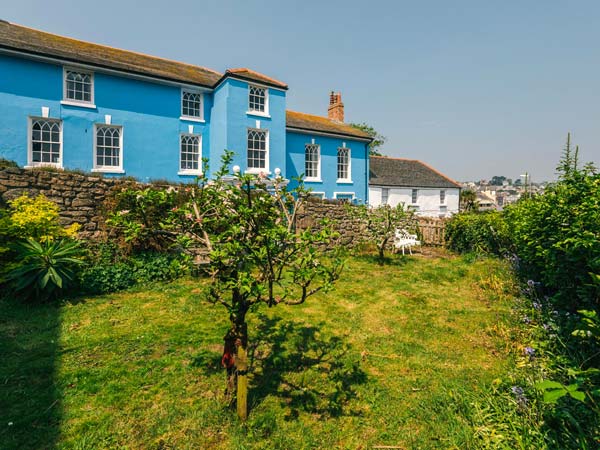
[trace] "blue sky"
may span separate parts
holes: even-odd
[[[527,170],[535,181],[555,179],[555,169],[568,131],[572,132],[574,142],[580,145],[582,160],[600,163],[600,2],[596,1],[360,1],[182,1],[146,0],[137,2],[106,0],[101,2],[20,0],[6,2],[0,10],[0,18],[53,33],[205,66],[220,71],[233,67],[249,67],[290,84],[287,108],[325,116],[329,90],[341,91],[348,121],[367,122],[388,138],[383,153],[390,156],[420,159],[459,181],[503,175],[513,179]]]

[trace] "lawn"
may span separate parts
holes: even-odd
[[[511,369],[511,281],[508,270],[497,260],[460,258],[441,253],[437,256],[398,257],[382,268],[367,257],[352,257],[334,291],[313,297],[302,306],[262,308],[251,314],[249,329],[253,360],[250,382],[250,416],[245,427],[223,403],[224,375],[219,366],[222,342],[228,323],[223,308],[207,303],[202,296],[204,280],[191,278],[53,306],[26,306],[8,301],[0,302],[0,447],[6,449],[69,448],[239,449],[372,448],[376,446],[397,446],[404,449],[455,448],[479,448],[478,434],[470,399],[488,393],[495,379],[504,378]]]

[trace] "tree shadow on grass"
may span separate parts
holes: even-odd
[[[58,347],[60,323],[60,307],[53,304],[36,305],[24,304],[14,300],[0,299],[0,449],[41,449],[54,448],[59,436],[59,428],[62,414],[60,393],[55,375],[58,365]]]
[[[412,256],[408,254],[404,255],[400,253],[396,253],[386,252],[383,262],[383,266],[387,266],[391,265],[396,266],[404,266],[409,265],[414,263]],[[381,265],[378,255],[375,253],[363,253],[355,255],[356,259],[367,262],[374,265]]]
[[[356,395],[355,387],[368,381],[366,374],[359,366],[360,356],[352,352],[350,346],[340,338],[323,332],[320,326],[259,315],[259,326],[250,338],[249,356],[252,376],[250,382],[249,403],[252,407],[258,405],[266,397],[270,395],[278,398],[291,409],[288,419],[296,418],[300,411],[329,416],[352,415],[360,414],[359,410],[353,410],[351,404]]]

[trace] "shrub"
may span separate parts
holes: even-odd
[[[482,213],[463,213],[455,215],[446,225],[445,236],[446,244],[449,249],[461,253],[473,252],[478,253],[502,254],[511,248],[511,243],[506,224],[501,213],[494,211]]]
[[[34,198],[24,195],[16,199],[9,202],[9,208],[0,218],[0,237],[11,238],[9,239],[19,238],[24,239],[31,238],[41,241],[65,237],[74,237],[79,228],[79,224],[74,224],[65,228],[60,225],[59,220],[59,206],[49,200],[42,194]]]
[[[594,274],[600,274],[600,175],[580,172],[573,174],[547,190],[544,195],[526,199],[508,208],[505,213],[507,225],[514,242],[517,254],[522,262],[522,269],[527,277],[541,282],[553,293],[556,301],[573,312],[577,309],[598,307],[599,285],[594,282]]]
[[[5,281],[9,283],[16,295],[27,300],[33,299],[42,301],[54,299],[63,292],[74,279],[74,268],[83,263],[79,258],[81,251],[78,242],[62,240],[47,240],[40,242],[30,238],[14,245],[17,255],[17,262],[15,266],[7,275]]]
[[[116,192],[106,201],[107,217],[106,223],[121,242],[123,250],[128,253],[136,251],[164,251],[171,247],[176,234],[172,230],[173,215],[169,213],[182,204],[186,194],[185,189],[164,188],[155,186],[143,187],[136,185],[131,185]]]
[[[192,266],[190,258],[185,255],[150,252],[127,256],[121,252],[117,245],[109,243],[93,245],[89,250],[88,262],[79,275],[79,291],[90,294],[100,294],[114,292],[128,288],[137,284],[156,281],[169,281],[188,274]]]

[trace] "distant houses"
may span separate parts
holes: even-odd
[[[445,218],[459,212],[459,201],[461,185],[421,161],[408,159],[374,156],[370,156],[369,188],[369,205],[374,206],[386,205],[395,206],[401,203],[413,211],[419,216]]]

